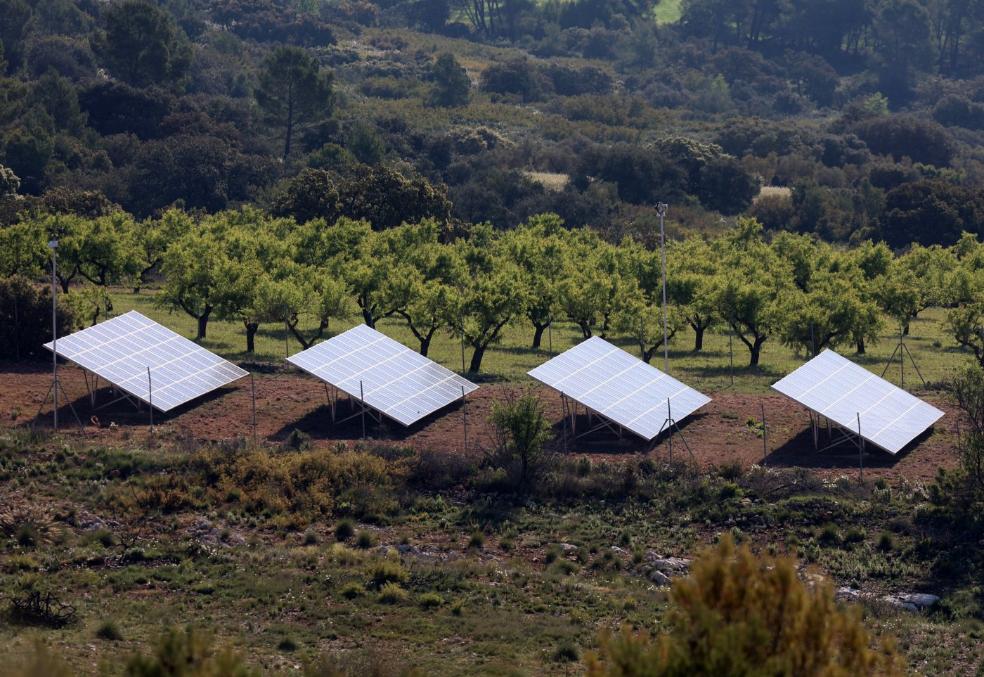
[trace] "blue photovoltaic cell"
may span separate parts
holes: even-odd
[[[530,376],[622,427],[647,440],[654,439],[666,426],[668,400],[672,418],[679,422],[709,402],[709,398],[661,371],[600,338],[592,337],[529,372]]]
[[[462,387],[465,394],[475,391],[478,386],[387,336],[363,324],[351,329],[288,358],[289,362],[357,399],[361,397],[366,405],[407,426],[462,397]]]
[[[893,454],[897,453],[943,416],[943,412],[831,350],[827,349],[773,385],[774,389],[848,430],[857,434],[860,416],[860,437]]]
[[[247,372],[176,333],[154,322],[136,311],[130,312],[56,340],[58,355],[97,375],[121,390],[145,402],[152,402],[155,409],[165,412],[244,376]],[[44,347],[53,350],[50,341]],[[148,384],[148,367],[151,372]]]

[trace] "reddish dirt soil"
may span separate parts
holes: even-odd
[[[770,467],[808,467],[828,476],[858,473],[858,447],[846,444],[820,452],[814,450],[807,411],[781,395],[755,395],[724,391],[710,394],[712,402],[681,423],[680,434],[674,437],[673,454],[686,456],[688,445],[696,461],[704,466],[737,463],[747,466],[764,461]],[[366,416],[367,435],[371,440],[396,442],[420,449],[465,451],[465,419],[467,419],[467,448],[473,452],[491,448],[494,439],[488,421],[493,403],[519,395],[529,386],[539,395],[556,429],[558,450],[563,448],[562,406],[558,394],[545,388],[520,384],[486,384],[469,396],[466,404],[456,403],[406,429],[385,419],[381,424]],[[333,427],[324,384],[304,375],[280,372],[255,374],[257,434],[261,440],[282,441],[295,429],[310,436],[313,445],[354,444],[363,435],[359,416]],[[247,378],[164,415],[154,412],[158,434],[201,440],[224,440],[252,436],[250,382]],[[933,395],[925,398],[946,412],[944,419],[895,457],[873,448],[864,456],[865,477],[905,478],[911,481],[930,481],[940,467],[951,468],[958,462],[954,448],[960,416],[953,406]],[[61,381],[77,413],[86,425],[85,434],[92,439],[118,442],[146,430],[149,420],[147,409],[138,411],[125,400],[93,411],[82,370],[70,366],[60,368]],[[51,372],[42,365],[0,363],[0,427],[28,426],[50,386]],[[622,440],[606,430],[571,442],[566,451],[612,460],[648,454],[662,457],[669,453],[665,437],[650,445],[628,435]],[[81,435],[70,407],[60,406],[59,421],[65,434]],[[764,406],[768,435],[768,454],[754,425],[761,421]],[[97,406],[114,398],[108,387],[97,391]],[[38,421],[40,425],[51,426],[50,401]],[[337,411],[339,418],[348,414],[348,403],[342,398]],[[583,414],[577,420],[578,431],[589,427]]]

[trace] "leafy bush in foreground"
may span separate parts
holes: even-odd
[[[875,649],[856,609],[842,610],[835,603],[829,584],[808,587],[797,576],[793,560],[754,556],[747,546],[737,548],[728,536],[696,562],[691,576],[674,584],[669,631],[654,640],[644,632],[634,633],[628,629],[612,637],[603,637],[601,652],[588,658],[588,674],[592,677],[621,677],[649,675],[900,675],[904,673],[893,643],[888,639]]]

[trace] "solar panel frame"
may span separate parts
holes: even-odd
[[[429,415],[462,398],[462,388],[465,395],[477,390],[478,386],[416,351],[363,323],[286,359],[289,363],[329,384],[372,409],[405,426],[410,426]]]
[[[894,456],[943,417],[945,413],[830,349],[825,350],[774,384],[772,388],[857,436],[860,416],[860,438]]]
[[[708,397],[649,364],[599,337],[591,337],[528,372],[529,376],[582,405],[599,416],[648,441],[658,436],[668,425],[667,399],[673,420],[678,423],[712,400]]]
[[[100,377],[118,389],[147,404],[164,413],[248,375],[246,371],[136,311],[129,312],[57,339],[57,355]],[[43,345],[50,351],[54,349],[52,341]],[[148,384],[148,366],[150,370],[150,380]]]

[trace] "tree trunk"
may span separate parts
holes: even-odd
[[[703,341],[704,337],[705,327],[699,325],[694,327],[695,335],[694,352],[700,352],[703,347]]]
[[[259,326],[257,322],[245,322],[246,338],[246,352],[251,354],[255,352],[255,336]]]
[[[860,355],[866,354],[866,350],[865,341],[863,337],[856,339],[856,353]]]
[[[471,359],[469,369],[469,373],[474,374],[480,371],[481,364],[486,348],[484,345],[475,347]]]
[[[540,324],[534,323],[535,331],[532,344],[532,349],[536,350],[540,348],[542,341],[542,337],[545,330],[546,330],[550,323],[549,322],[544,324]]]
[[[752,367],[758,366],[760,359],[761,347],[766,339],[765,336],[754,340],[749,348],[750,350],[750,361],[749,366]]]
[[[209,318],[212,309],[208,309],[201,315],[197,317],[197,333],[196,340],[200,341],[206,338],[207,332],[207,326]]]
[[[647,364],[649,364],[655,351],[658,346],[648,350],[644,348],[640,347],[641,355],[642,360]]]
[[[592,336],[592,332],[590,326],[587,322],[577,322],[578,325],[582,331],[582,335],[584,339],[590,338]]]
[[[286,171],[289,156],[291,149],[291,144],[293,128],[293,115],[294,101],[291,83],[288,87],[288,106],[286,126],[283,162],[284,168]]]
[[[376,319],[371,311],[363,306],[362,310],[361,310],[364,322],[367,326],[371,328],[375,328],[375,323]]]
[[[427,356],[433,335],[433,332],[423,337],[419,338],[420,348],[419,352],[423,356]]]

